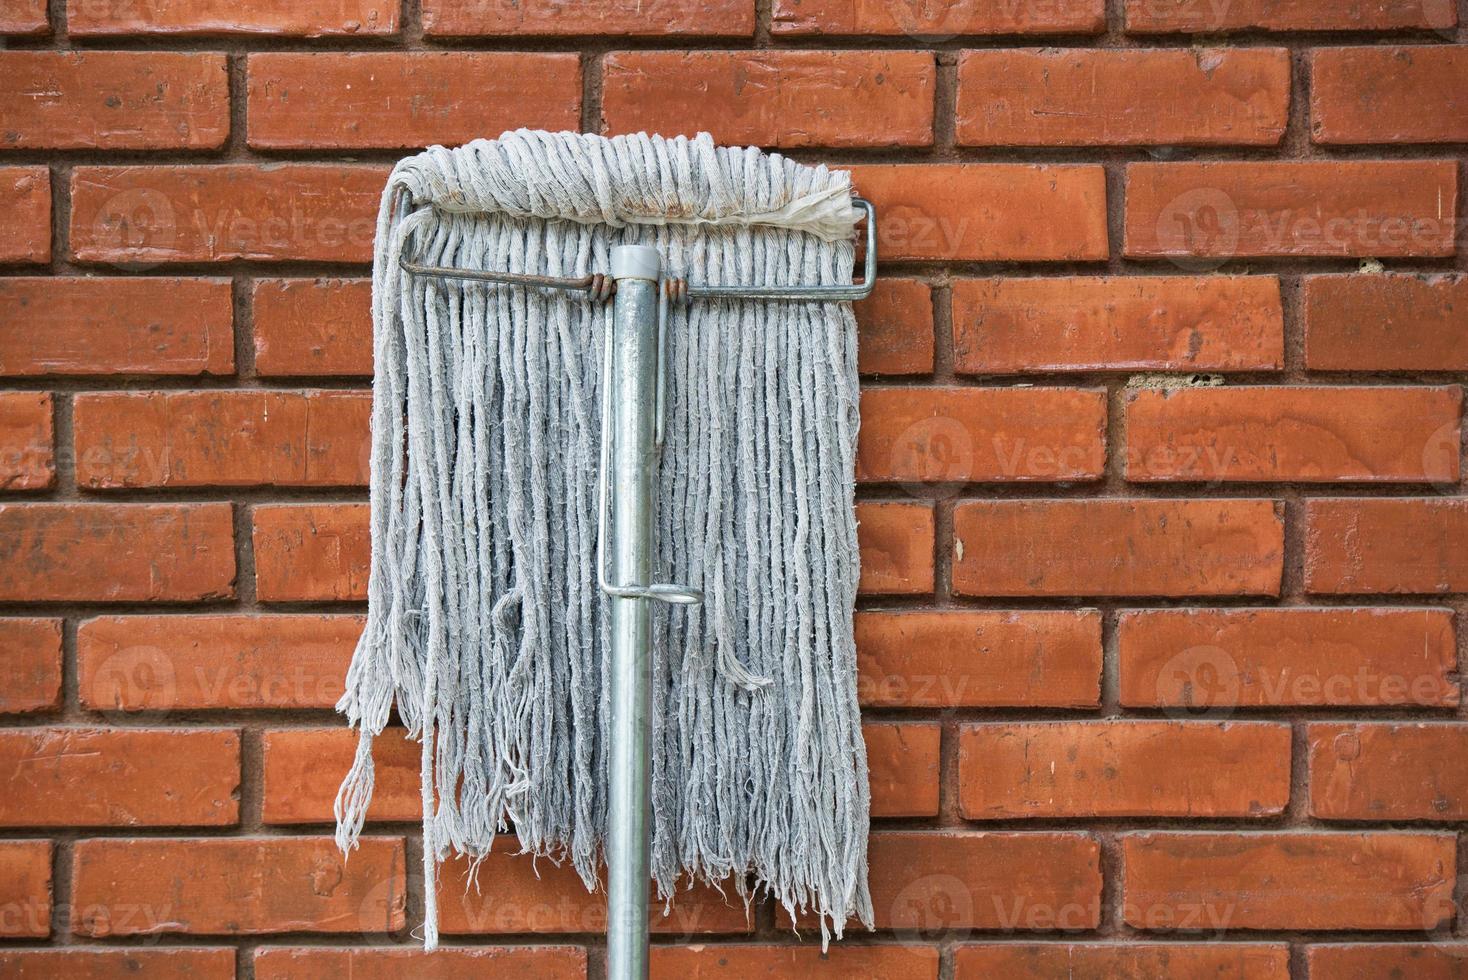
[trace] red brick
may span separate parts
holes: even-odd
[[[1283,929],[1296,930],[1372,929],[1421,931],[1442,925],[1452,917],[1455,868],[1454,838],[1451,834],[1339,833],[1286,832],[1261,834],[1195,833],[1146,833],[1127,835],[1122,839],[1124,919],[1131,926],[1155,930]]]
[[[257,980],[336,980],[345,976],[356,980],[396,980],[410,976],[418,980],[479,980],[486,977],[511,976],[524,980],[586,980],[587,954],[580,948],[564,946],[441,948],[429,954],[417,949],[368,948],[346,949],[310,948],[261,948],[254,952],[254,975]]]
[[[1325,275],[1304,277],[1305,363],[1311,370],[1369,371],[1468,371],[1468,275],[1448,274],[1440,275]]]
[[[354,504],[268,505],[254,507],[253,546],[255,557],[257,598],[267,602],[365,600],[370,563],[369,505]]]
[[[361,631],[362,619],[348,615],[261,616],[244,613],[156,617],[132,616],[103,617],[83,622],[78,631],[77,649],[79,698],[83,706],[94,710],[159,711],[202,709],[277,709],[332,708],[343,692],[347,666]]]
[[[26,503],[0,505],[0,601],[73,601],[88,602],[189,601],[233,596],[236,570],[231,506],[223,503],[183,504]]]
[[[0,974],[12,980],[54,980],[60,976],[70,980],[124,980],[131,977],[140,977],[149,980],[235,980],[235,950],[222,948],[122,949],[0,949]]]
[[[943,611],[858,611],[854,617],[858,660],[858,691],[862,704],[877,707],[1093,707],[1099,704],[1101,664],[1101,616],[1096,610],[1032,611],[947,610]]]
[[[933,558],[935,531],[933,507],[929,504],[900,502],[863,502],[856,505],[861,566],[859,591],[868,594],[924,594],[933,592],[935,577]]]
[[[52,395],[44,392],[0,392],[0,491],[10,491],[44,489],[52,486],[55,478]]]
[[[1221,3],[1216,0],[1125,0],[1126,29],[1131,33],[1219,33],[1254,30],[1281,31],[1330,31],[1399,30],[1411,28],[1444,29],[1457,25],[1454,3],[1441,0],[1229,0]]]
[[[555,0],[483,0],[469,4],[450,0],[423,0],[423,30],[430,36],[659,36],[663,35],[752,36],[755,19],[754,4],[747,0],[708,0],[693,6],[673,0],[650,0],[636,5],[620,0],[583,0],[570,7]]]
[[[398,29],[399,4],[387,0],[272,0],[242,4],[228,0],[170,0],[166,3],[150,2],[120,3],[109,0],[68,0],[67,27],[70,35],[183,35],[216,36],[243,34],[313,37],[341,35],[370,36],[395,34]]]
[[[723,944],[688,947],[658,946],[651,949],[650,976],[655,980],[750,980],[800,977],[809,980],[847,980],[854,977],[880,978],[884,980],[937,980],[939,961],[937,948],[912,945],[853,946],[834,944],[826,954],[812,947],[732,945]]]
[[[1444,942],[1430,945],[1406,943],[1345,945],[1317,945],[1306,947],[1306,959],[1311,980],[1398,980],[1459,980],[1468,975],[1468,944]]]
[[[73,416],[78,484],[93,489],[140,487],[248,486],[363,486],[368,482],[370,392],[329,390],[304,392],[243,390],[85,393],[74,397]]]
[[[940,753],[941,732],[938,724],[870,722],[863,726],[871,786],[871,812],[873,817],[904,817],[937,816],[939,804]]]
[[[1286,724],[1149,721],[1086,721],[976,724],[964,725],[960,733],[959,780],[961,812],[967,819],[1082,818],[1126,816],[1204,818],[1273,816],[1283,812],[1290,798],[1291,728]]]
[[[859,481],[958,482],[1065,481],[1096,479],[1104,470],[1107,408],[1104,388],[971,387],[943,388],[868,388],[862,392],[856,476]]]
[[[50,29],[48,21],[46,0],[0,0],[0,34],[13,35],[31,35],[48,33]]]
[[[442,932],[446,935],[605,933],[607,919],[605,891],[590,893],[570,863],[555,864],[516,853],[519,846],[513,835],[497,838],[492,851],[483,861],[478,872],[478,889],[463,874],[468,864],[455,859],[440,876],[439,897]],[[723,894],[709,885],[679,888],[669,915],[663,915],[663,902],[656,898],[655,888],[650,890],[649,924],[651,933],[687,937],[718,934],[747,934],[753,930],[743,906],[726,881]]]
[[[373,372],[373,352],[370,279],[276,279],[255,281],[252,298],[256,373],[265,376],[371,376]]]
[[[1288,256],[1387,257],[1453,255],[1457,198],[1456,164],[1450,161],[1297,161],[1128,164],[1126,180],[1125,253],[1130,257],[1183,259]]]
[[[85,277],[12,277],[0,279],[0,376],[92,375],[226,375],[234,372],[231,284],[227,279]]]
[[[520,128],[560,130],[580,128],[581,81],[578,54],[544,53],[416,51],[367,53],[256,53],[248,58],[248,129],[250,146],[273,149],[364,148],[416,148],[439,144],[454,145]],[[330,126],[322,127],[323,118],[334,120]]]
[[[1015,596],[1113,595],[1117,596],[1278,595],[1282,570],[1283,524],[1271,500],[982,500],[960,503],[954,511],[955,555],[953,582],[955,591],[970,595]]]
[[[1283,317],[1278,278],[1266,276],[1101,276],[1089,277],[961,279],[954,283],[952,294],[955,371],[982,374],[1139,369],[1233,371],[1279,369],[1283,361]]]
[[[1285,131],[1290,99],[1289,52],[1284,48],[1127,50],[974,50],[961,53],[958,70],[956,140],[961,146],[1276,145]]]
[[[1442,708],[1459,703],[1456,644],[1452,612],[1446,609],[1296,608],[1280,609],[1161,609],[1124,611],[1119,617],[1117,638],[1120,670],[1119,694],[1123,706],[1218,710],[1238,706],[1251,708],[1416,705]]]
[[[904,36],[920,41],[966,35],[1017,35],[1098,34],[1105,29],[1104,0],[1058,0],[1048,3],[994,3],[981,0],[956,0],[940,4],[887,3],[882,0],[774,0],[772,30],[778,35],[855,35]]]
[[[0,618],[0,667],[6,678],[5,684],[0,684],[0,714],[12,714],[51,710],[60,706],[62,678],[62,637],[61,620],[33,618]]]
[[[237,730],[182,729],[174,730],[56,728],[9,728],[0,731],[0,781],[8,788],[0,800],[0,827],[32,827],[230,826],[239,822],[240,736]]]
[[[0,142],[7,149],[218,149],[229,138],[229,84],[224,54],[175,52],[65,51],[0,51],[0,113],[6,119]]]
[[[49,262],[51,258],[51,195],[49,171],[45,166],[0,167],[0,264]]]
[[[0,913],[0,939],[43,938],[51,934],[52,896],[52,843],[44,840],[0,841]]]
[[[289,932],[370,934],[394,931],[404,925],[405,855],[401,838],[363,838],[347,861],[330,838],[276,838],[99,840],[79,840],[74,847],[74,928],[79,935],[102,938],[135,935],[254,935]]]
[[[874,203],[879,213],[879,250],[882,260],[1061,261],[1102,260],[1108,256],[1104,171],[1097,165],[972,164],[863,164],[851,168],[856,191]]]
[[[1305,582],[1308,591],[1316,593],[1416,593],[1431,594],[1468,591],[1468,500],[1439,498],[1351,499],[1314,499],[1306,501]]]
[[[928,285],[915,279],[878,278],[871,296],[854,304],[858,327],[858,366],[863,375],[910,375],[931,373],[934,366],[934,322],[931,296]]]
[[[116,263],[217,262],[240,259],[270,261],[368,262],[371,258],[376,211],[388,171],[381,166],[279,163],[171,166],[78,167],[72,172],[70,241],[73,256],[81,262]]]
[[[1456,482],[1459,478],[1461,391],[1458,387],[1262,387],[1242,386],[1129,391],[1126,395],[1126,477],[1132,481]]]
[[[1311,52],[1311,134],[1316,143],[1341,144],[1468,142],[1468,53],[1457,46],[1427,46],[1324,48]]]
[[[870,882],[877,928],[948,932],[971,929],[1036,930],[1074,930],[1094,928],[1099,923],[1101,882],[1099,845],[1087,835],[1064,833],[893,832],[874,832],[869,841]]]
[[[1468,726],[1461,724],[1393,723],[1389,724],[1321,723],[1308,726],[1311,815],[1330,820],[1411,821],[1455,821],[1468,819],[1468,779],[1459,763],[1468,745]]]
[[[262,734],[263,768],[263,821],[267,824],[333,823],[335,801],[340,783],[352,766],[359,738],[355,730],[336,728],[269,729]],[[368,821],[421,821],[420,742],[407,740],[404,728],[388,728],[373,741],[375,783],[367,817]]]
[[[936,67],[933,53],[888,51],[775,51],[632,51],[611,53],[604,60],[603,131],[610,133],[660,132],[667,134],[709,131],[720,144],[790,147],[928,146],[932,144]]]
[[[1039,943],[1004,943],[958,946],[955,952],[955,980],[1060,980],[1133,980],[1137,978],[1166,978],[1170,980],[1290,980],[1288,947],[1284,944],[1214,943],[1207,945],[1139,943],[1129,937],[1124,942],[1101,944]]]

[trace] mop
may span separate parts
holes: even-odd
[[[371,567],[367,618],[338,707],[361,734],[355,759],[336,800],[337,840],[345,852],[355,846],[373,790],[372,744],[394,709],[421,747],[426,948],[437,946],[436,865],[451,855],[483,859],[497,835],[514,833],[521,852],[572,864],[589,890],[599,888],[608,817],[607,599],[599,588],[598,474],[608,318],[603,305],[562,291],[412,276],[408,263],[574,278],[606,272],[614,246],[654,245],[671,274],[698,285],[850,284],[856,219],[848,174],[749,149],[715,147],[713,140],[519,131],[452,149],[434,147],[395,166],[381,200],[372,276],[375,362],[371,462]],[[852,917],[872,927],[866,864],[869,793],[857,698],[852,616],[859,568],[853,502],[858,403],[854,318],[849,303],[716,299],[668,307],[660,462],[655,490],[655,575],[702,593],[701,605],[658,606],[652,621],[651,876],[664,903],[691,880],[732,889],[746,903],[769,894],[794,917],[819,919],[823,943]]]

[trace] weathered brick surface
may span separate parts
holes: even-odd
[[[47,168],[36,166],[0,167],[0,264],[31,264],[49,262],[51,257],[51,195],[50,176]]]
[[[55,479],[55,460],[53,410],[53,400],[50,394],[42,392],[2,392],[0,396],[0,491],[38,490],[50,487]]]
[[[1468,727],[1453,723],[1318,723],[1307,726],[1311,814],[1319,818],[1336,820],[1457,821],[1468,815],[1468,782],[1455,762],[1468,742]]]
[[[1443,275],[1321,275],[1304,278],[1305,365],[1319,371],[1468,371],[1468,275],[1447,274]]]
[[[1331,144],[1468,142],[1468,52],[1458,46],[1401,46],[1322,49],[1313,54],[1311,64],[1311,134],[1316,143]]]
[[[1099,33],[1105,26],[1104,0],[1058,0],[1052,3],[989,3],[982,0],[960,0],[936,5],[896,4],[860,0],[774,0],[773,29],[778,34],[801,35],[870,35],[918,38],[963,35],[1038,35]]]
[[[43,34],[49,30],[46,0],[0,0],[0,33],[19,36]]]
[[[50,980],[63,976],[70,980],[116,980],[137,976],[160,980],[235,980],[235,951],[229,948],[109,949],[14,949],[0,950],[0,973],[14,980]]]
[[[252,297],[254,317],[255,370],[263,376],[372,376],[373,362],[370,279],[267,279],[254,282]]]
[[[1312,980],[1358,980],[1369,977],[1410,977],[1414,980],[1459,980],[1468,968],[1468,945],[1459,941],[1429,945],[1413,943],[1314,945],[1307,948],[1306,959]]]
[[[1401,498],[1397,499],[1314,499],[1306,505],[1305,584],[1308,591],[1316,593],[1416,593],[1437,594],[1468,590],[1468,500],[1447,498]]]
[[[370,546],[367,504],[295,504],[261,506],[254,509],[253,544],[256,562],[256,596],[264,602],[288,602],[365,599],[370,557]]]
[[[1037,943],[1010,943],[959,945],[954,956],[956,980],[988,980],[999,976],[1009,980],[1053,980],[1060,977],[1094,980],[1122,980],[1139,977],[1166,977],[1170,980],[1290,980],[1288,947],[1282,944],[1243,943],[1235,942],[1210,944],[1129,942],[1125,944]]]
[[[396,33],[399,26],[399,6],[387,0],[275,0],[242,4],[221,0],[173,0],[167,3],[114,3],[103,0],[67,0],[67,25],[71,34],[93,36],[140,35],[177,35],[209,37],[228,35],[275,35],[297,37],[350,36],[371,37]]]
[[[689,35],[748,37],[754,30],[754,6],[746,0],[713,0],[693,6],[674,0],[656,0],[634,5],[621,0],[586,0],[571,7],[549,0],[481,0],[465,3],[448,0],[424,0],[422,14],[425,31],[432,36],[634,36]]]
[[[584,980],[588,961],[585,951],[575,947],[538,945],[513,947],[442,948],[431,953],[413,949],[272,947],[255,950],[253,962],[256,980],[328,980],[348,976],[356,980],[397,980],[405,975],[431,980],[474,980],[488,976],[513,976],[538,980]]]
[[[0,714],[17,714],[54,709],[60,702],[62,679],[62,625],[60,619],[8,617],[0,619],[0,663],[4,664],[7,679],[0,691]]]
[[[924,594],[933,591],[935,579],[933,552],[935,528],[933,507],[920,503],[896,502],[868,502],[858,504],[856,509],[861,565],[860,591],[867,594]]]
[[[1435,0],[1232,0],[1226,3],[1211,3],[1206,0],[1124,0],[1126,27],[1132,33],[1214,33],[1255,30],[1278,31],[1355,31],[1452,28],[1458,22],[1455,6]]]
[[[0,922],[0,939],[40,939],[50,935],[54,887],[52,877],[53,848],[51,842],[43,840],[0,841],[0,907],[6,911]]]

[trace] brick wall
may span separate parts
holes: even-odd
[[[654,0],[0,0],[0,700],[0,975],[8,977],[599,977],[604,907],[565,870],[496,854],[483,866],[483,892],[461,895],[459,866],[445,872],[445,951],[427,964],[407,933],[420,916],[415,746],[385,740],[364,848],[343,865],[329,836],[332,798],[352,745],[331,711],[360,621],[367,566],[368,266],[376,198],[390,162],[413,148],[521,127],[692,131],[847,166],[881,210],[884,279],[861,313],[861,684],[873,770],[872,883],[879,929],[821,954],[765,905],[749,920],[700,888],[655,922],[657,977],[1116,978],[1468,978],[1459,834],[1468,819],[1468,715],[1460,706],[1458,618],[1468,604],[1468,499],[1462,488],[1461,388],[1468,364],[1460,163],[1468,140],[1468,6],[1458,0]]]

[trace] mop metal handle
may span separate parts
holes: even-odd
[[[678,299],[756,299],[803,301],[856,301],[869,297],[876,280],[878,251],[876,209],[872,203],[859,197],[852,197],[852,204],[864,211],[866,227],[863,280],[847,285],[754,286],[716,286],[685,284],[677,289]],[[587,292],[593,300],[606,301],[616,286],[611,278],[601,273],[578,277],[562,277],[425,265],[410,261],[405,253],[399,260],[400,269],[411,275]]]

